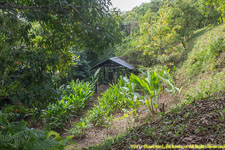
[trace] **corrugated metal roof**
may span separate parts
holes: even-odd
[[[129,69],[134,69],[134,67],[128,63],[121,59],[117,57],[112,57],[114,58],[109,58],[110,60],[123,66]]]
[[[134,67],[128,63],[121,59],[117,57],[113,57],[111,58],[110,58],[92,67],[91,69],[95,69],[100,67],[106,64],[110,64],[108,63],[113,62],[119,65],[129,69],[134,69]]]

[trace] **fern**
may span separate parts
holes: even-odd
[[[0,150],[63,150],[66,144],[67,143],[60,142],[60,140],[56,140],[54,139],[45,132],[40,130],[32,129],[28,128],[26,123],[25,121],[17,122],[10,122],[10,117],[14,117],[10,114],[5,114],[0,111]]]

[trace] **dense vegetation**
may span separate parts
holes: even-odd
[[[150,117],[161,116],[160,120],[154,122],[150,121],[146,124],[129,131],[123,136],[119,136],[89,149],[129,149],[130,144],[187,144],[189,139],[185,140],[185,136],[191,135],[202,139],[193,144],[220,144],[224,144],[224,126],[225,56],[225,27],[223,23],[225,19],[225,2],[221,0],[153,0],[149,3],[145,3],[131,11],[123,12],[111,8],[111,0],[61,0],[57,1],[43,0],[5,0],[0,3],[0,131],[0,150],[28,150],[32,149],[49,150],[60,150],[77,147],[73,140],[84,138],[88,129],[109,127],[113,122],[115,113],[124,113],[123,119],[131,116],[134,123],[142,112],[141,107],[144,106]],[[100,70],[93,72],[89,67],[110,56],[121,56],[136,67],[138,74],[129,74],[125,77],[121,76],[116,83],[110,84],[109,88],[98,97],[94,97],[97,82],[101,79],[99,75]],[[158,102],[160,96],[167,92],[172,93],[174,99],[179,103],[177,107],[166,112]],[[206,143],[201,137],[210,135],[205,133],[209,126],[211,136]],[[207,120],[210,124],[198,121],[206,115],[211,116]],[[93,107],[88,106],[94,99],[98,99]],[[191,133],[187,133],[192,128],[196,130]]]
[[[123,40],[121,44],[116,47],[116,55],[123,55],[128,57],[131,62],[149,67],[153,66],[157,64],[161,64],[161,65],[170,63],[169,56],[180,49],[187,49],[187,44],[194,32],[195,31],[210,24],[217,24],[223,15],[224,9],[224,2],[214,1],[215,2],[210,1],[200,0],[196,1],[190,0],[174,0],[168,1],[154,0],[148,4],[144,4],[130,12],[123,14],[124,18],[124,34],[127,35]],[[128,22],[131,25],[127,26]],[[137,56],[137,60],[135,57],[132,56]],[[178,46],[180,44],[183,46]]]

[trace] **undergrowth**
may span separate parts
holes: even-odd
[[[66,137],[54,136],[57,135],[55,132],[47,132],[40,130],[29,128],[27,127],[27,123],[24,121],[17,122],[13,119],[15,119],[15,115],[11,113],[2,113],[0,110],[0,149],[3,150],[64,150],[64,148],[68,148],[70,147],[65,145],[70,141],[71,141],[72,136],[70,137]],[[51,136],[54,135],[53,137]]]
[[[43,121],[49,128],[54,129],[61,129],[65,128],[66,124],[78,115],[87,105],[94,93],[94,84],[92,83],[80,81],[73,81],[64,89],[64,93],[62,99],[63,100],[61,100],[49,105],[43,112],[42,115]]]

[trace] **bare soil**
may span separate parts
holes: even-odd
[[[107,148],[105,149],[116,149],[120,150],[125,149],[130,149],[129,145],[168,145],[225,145],[225,128],[224,119],[225,111],[224,113],[225,103],[225,97],[217,99],[205,99],[197,101],[183,107],[176,111],[170,112],[160,119],[152,122],[149,122],[143,125],[138,127],[128,134],[122,137]],[[146,131],[151,131],[149,133]]]
[[[121,119],[124,115],[124,113],[117,113],[113,115],[115,119],[114,120],[110,126],[106,128],[100,127],[93,127],[89,129],[86,131],[86,135],[83,137],[79,139],[75,139],[75,141],[78,145],[79,148],[78,149],[86,148],[92,145],[94,145],[98,144],[111,137],[113,137],[117,135],[125,133],[128,129],[131,129],[146,123],[150,118],[148,110],[145,105],[143,105],[140,110],[141,110],[139,115],[137,118],[139,119],[135,121],[134,120],[132,116],[130,116],[127,118]],[[165,111],[169,109],[172,105],[176,104],[177,102],[174,101],[174,96],[170,95],[172,94],[167,94],[163,93],[159,96],[158,104],[161,105],[164,103],[165,107]],[[94,101],[93,99],[93,103],[96,103],[97,101],[97,94],[94,98],[96,98]],[[158,118],[155,116],[151,116],[151,118]],[[86,113],[84,110],[83,115],[87,114]],[[75,120],[79,122],[79,118]],[[90,108],[94,105],[92,105],[88,108]]]

